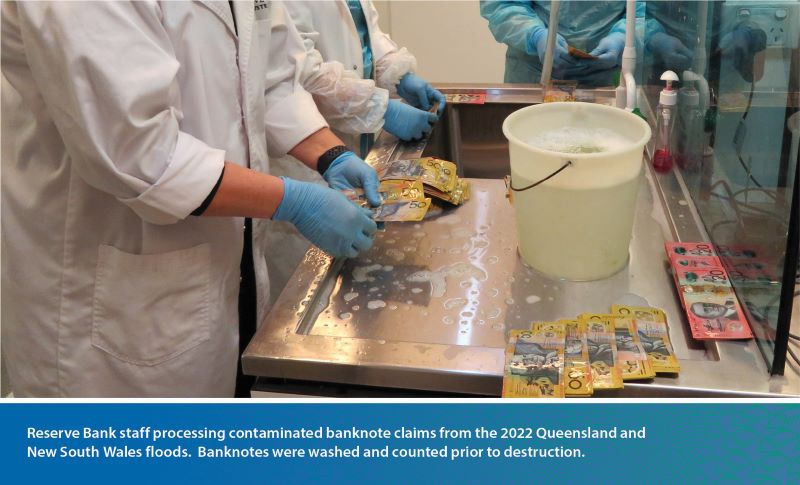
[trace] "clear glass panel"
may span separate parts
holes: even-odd
[[[776,343],[786,339],[792,305],[780,305],[784,272],[788,264],[795,273],[796,253],[787,250],[799,242],[789,240],[789,226],[799,221],[790,219],[797,175],[800,116],[798,112],[798,89],[800,21],[800,1],[747,1],[679,2],[647,2],[643,74],[650,104],[656,107],[663,82],[659,80],[663,70],[672,69],[680,78],[676,124],[672,144],[676,169],[680,173],[711,239],[717,246],[764,355],[770,364],[777,357],[773,371],[781,372],[785,358],[785,341],[777,345],[780,355],[775,355]]]

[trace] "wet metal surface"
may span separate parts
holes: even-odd
[[[582,312],[607,312],[612,303],[648,305],[664,309],[669,319],[671,340],[683,368],[679,377],[658,377],[651,382],[627,383],[624,390],[599,396],[739,396],[800,395],[800,378],[795,374],[770,378],[755,341],[696,342],[687,336],[685,322],[663,249],[665,240],[703,240],[704,233],[681,181],[646,170],[639,193],[628,266],[610,278],[589,283],[552,280],[525,266],[517,254],[513,209],[506,198],[502,180],[473,179],[473,197],[466,205],[433,216],[420,223],[388,223],[370,252],[354,260],[334,261],[316,249],[310,250],[242,356],[245,373],[272,378],[498,396],[501,390],[505,343],[509,329],[527,327],[532,321],[571,318]],[[372,164],[387,160],[421,156],[425,143],[399,144],[384,132],[366,160]],[[533,103],[542,96],[537,89],[485,88],[487,103]],[[469,145],[469,139],[445,142]]]

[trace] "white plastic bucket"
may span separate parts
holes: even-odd
[[[515,209],[520,254],[527,264],[549,276],[574,280],[593,280],[607,277],[626,267],[638,192],[641,181],[643,150],[652,135],[649,125],[636,115],[618,108],[588,103],[568,102],[535,105],[520,109],[507,117],[503,124],[503,133],[509,141],[512,187],[520,191],[513,191],[513,205]],[[630,143],[621,148],[597,153],[561,153],[533,147],[526,142],[539,133],[564,127],[587,129],[605,128],[611,130]],[[528,190],[520,190],[551,175],[570,161],[569,165],[551,178]]]

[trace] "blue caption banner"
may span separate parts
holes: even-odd
[[[548,404],[462,403],[269,403],[247,404],[165,403],[84,403],[44,404],[16,402],[0,405],[2,472],[15,483],[87,482],[140,483],[145,481],[186,483],[231,482],[241,480],[288,483],[431,483],[570,482],[587,480],[593,483],[795,483],[800,473],[800,408],[797,404],[707,403],[675,404],[647,403]]]

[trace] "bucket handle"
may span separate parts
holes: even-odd
[[[541,184],[555,176],[573,164],[572,160],[567,160],[561,167],[547,176],[542,179],[527,186],[520,188],[514,187],[513,182],[510,175],[505,177],[505,181],[508,191],[507,198],[513,200],[512,192],[519,192],[526,191],[535,187]]]

